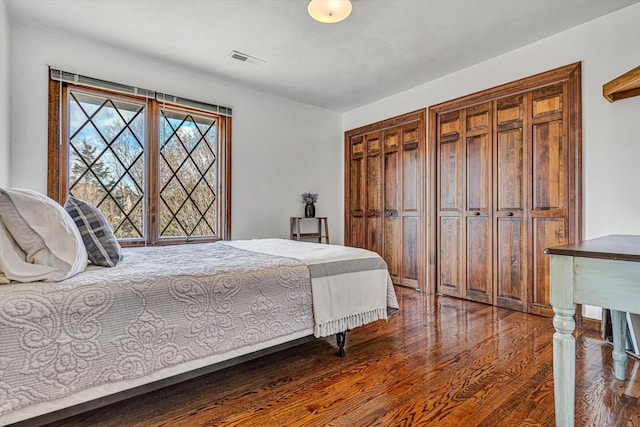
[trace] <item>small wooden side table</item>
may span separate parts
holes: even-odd
[[[322,243],[323,239],[325,244],[330,244],[328,224],[328,217],[311,217],[298,216],[290,218],[290,240],[317,239],[317,243]],[[309,233],[301,233],[301,228],[300,223],[305,220],[313,220],[317,221],[317,232]]]

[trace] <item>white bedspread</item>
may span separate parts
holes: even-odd
[[[381,319],[388,319],[388,308],[393,310],[398,309],[398,304],[386,264],[378,254],[367,250],[337,245],[329,245],[279,239],[262,239],[258,240],[231,241],[222,243],[242,249],[300,260],[308,266],[310,271],[315,328],[313,333],[317,337],[324,337],[348,330]]]

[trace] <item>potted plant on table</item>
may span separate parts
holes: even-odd
[[[310,218],[315,217],[315,207],[314,203],[318,201],[319,195],[318,193],[304,192],[306,193],[302,193],[301,198],[302,203],[305,204],[305,216]]]

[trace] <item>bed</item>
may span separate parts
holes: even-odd
[[[110,268],[89,266],[85,271],[58,282],[14,283],[0,286],[0,425],[27,420],[42,422],[64,417],[187,378],[262,352],[307,339],[338,334],[367,323],[387,318],[398,306],[386,265],[377,254],[362,249],[276,239],[266,239],[153,247],[123,248],[121,262]]]

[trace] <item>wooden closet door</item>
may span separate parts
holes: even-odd
[[[467,299],[487,303],[493,303],[492,283],[493,279],[493,267],[492,200],[492,127],[492,103],[489,102],[465,109],[463,116],[465,120],[464,185],[462,190],[465,201],[465,208],[463,212],[463,219],[465,231],[464,241],[466,266],[464,295]]]
[[[418,110],[345,132],[345,244],[364,248],[377,252],[386,261],[393,283],[418,289],[425,290],[425,212],[424,208],[425,172],[424,160],[426,140],[426,119],[425,110]]]
[[[437,178],[438,242],[437,261],[438,265],[437,292],[447,295],[462,297],[464,293],[463,262],[463,209],[461,201],[462,164],[462,130],[463,112],[461,110],[439,115],[437,127],[437,152],[438,174]]]
[[[375,132],[365,135],[366,153],[366,168],[367,178],[364,186],[366,193],[366,225],[365,248],[382,255],[383,243],[382,212],[381,206],[382,200],[382,185],[383,181],[382,174],[382,143],[381,132]]]
[[[347,154],[350,159],[347,172],[349,176],[346,199],[347,210],[348,214],[345,226],[347,230],[345,244],[355,247],[365,248],[366,206],[366,149],[364,136],[360,135],[355,137],[350,138],[347,144]]]
[[[401,272],[400,257],[402,246],[402,236],[400,235],[401,219],[399,215],[400,210],[400,199],[399,188],[401,188],[401,150],[400,145],[401,131],[399,127],[384,130],[383,135],[384,161],[383,166],[383,176],[384,180],[383,193],[383,247],[382,256],[387,264],[393,283],[399,284],[401,280]]]
[[[545,248],[569,243],[569,206],[568,187],[569,183],[568,168],[567,113],[565,109],[565,84],[558,84],[538,89],[530,92],[530,133],[529,140],[532,164],[532,174],[530,186],[531,219],[529,232],[532,239],[532,281],[529,311],[536,314],[553,315],[550,303],[549,280],[549,257],[543,254]]]
[[[436,184],[428,193],[430,204],[428,222],[434,226],[427,228],[429,253],[427,257],[436,267],[430,270],[430,281],[436,283],[436,292],[491,303],[502,307],[544,315],[553,315],[550,305],[549,261],[544,248],[580,241],[581,234],[581,65],[575,63],[430,107],[428,151]]]
[[[495,294],[494,299],[497,306],[523,311],[527,309],[528,269],[527,255],[528,251],[527,204],[527,174],[528,154],[526,142],[524,122],[526,115],[525,95],[521,94],[501,99],[496,100],[494,154],[495,208],[494,212],[495,222]]]
[[[396,186],[400,189],[400,208],[399,215],[401,222],[401,228],[398,242],[401,249],[400,267],[401,271],[400,284],[416,288],[420,288],[421,274],[423,259],[424,236],[421,232],[421,217],[423,213],[422,200],[422,169],[420,156],[424,149],[421,145],[420,141],[425,139],[420,136],[423,131],[418,120],[401,127],[401,148],[400,161],[401,165],[400,178],[400,185]]]

